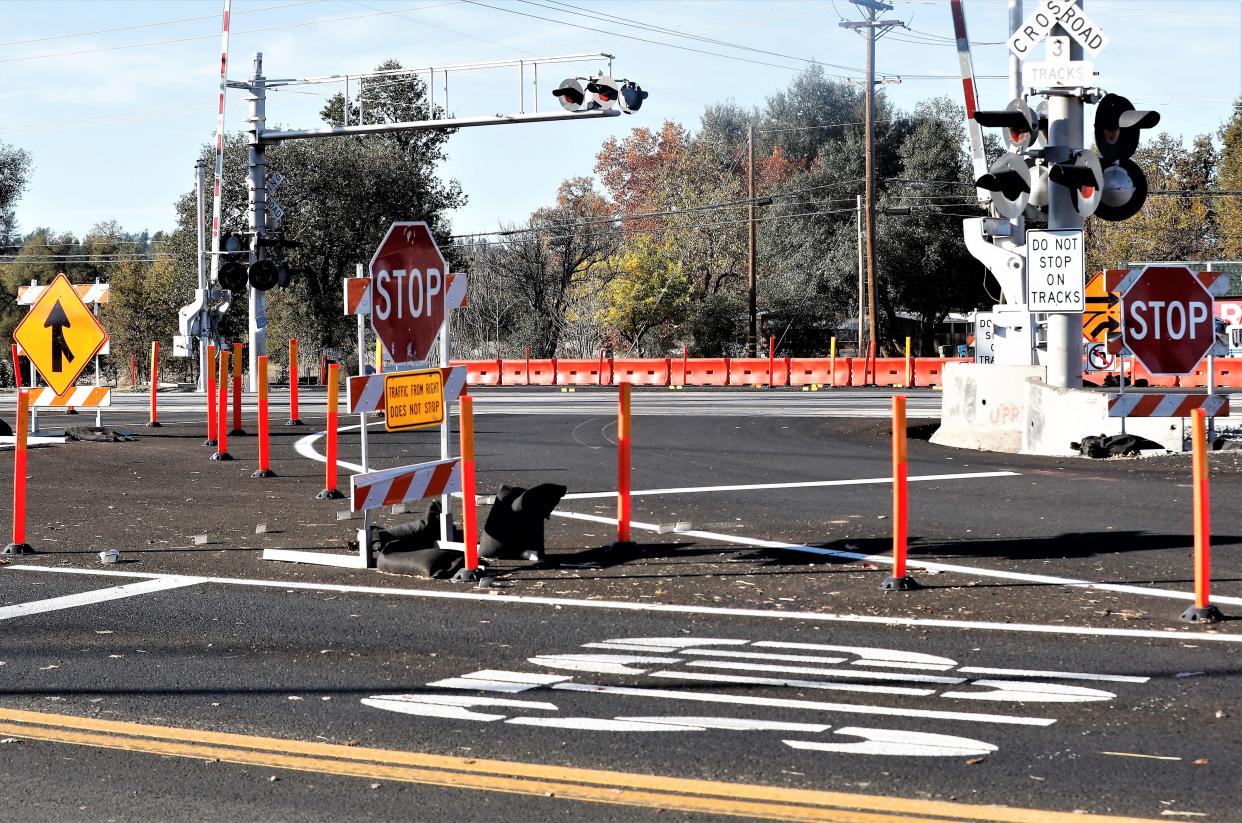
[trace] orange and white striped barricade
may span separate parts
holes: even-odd
[[[350,495],[351,511],[360,512],[402,503],[410,503],[461,491],[462,485],[460,458],[452,458],[352,475],[350,482]]]
[[[1109,401],[1109,417],[1190,417],[1195,409],[1203,409],[1208,416],[1227,416],[1229,412],[1229,400],[1227,395],[1217,394],[1176,394],[1131,392],[1114,395]]]
[[[106,387],[83,386],[85,387],[74,387],[59,396],[50,388],[35,388],[27,390],[30,408],[62,408],[71,407],[90,408],[109,407],[111,403],[111,389]]]

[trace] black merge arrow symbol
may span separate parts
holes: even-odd
[[[62,372],[62,357],[67,358],[68,362],[73,362],[75,358],[64,337],[64,328],[72,326],[60,302],[58,300],[45,320],[44,327],[52,327],[52,372]]]

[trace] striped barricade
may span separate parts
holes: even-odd
[[[103,304],[109,302],[110,296],[110,285],[103,283],[95,283],[91,284],[76,284],[72,287],[83,302],[89,304]],[[40,298],[47,286],[39,285],[28,285],[18,287],[17,305],[33,305]]]
[[[385,409],[384,389],[385,377],[396,372],[352,377],[348,379],[348,414],[373,414]],[[466,387],[467,366],[453,366],[440,369],[444,388],[444,402],[447,406],[460,398]]]
[[[1193,409],[1202,408],[1209,417],[1229,415],[1229,403],[1227,395],[1185,394],[1146,394],[1134,393],[1114,395],[1109,402],[1109,417],[1189,417]]]
[[[353,475],[351,479],[351,511],[364,511],[401,503],[408,503],[461,491],[462,485],[460,458],[442,460]]]
[[[36,388],[28,390],[30,407],[64,407],[87,408],[110,407],[111,388],[86,386],[87,387],[75,387],[58,396],[51,388]]]

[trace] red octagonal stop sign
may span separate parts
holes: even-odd
[[[394,222],[377,249],[370,263],[371,287],[371,325],[395,363],[421,361],[426,359],[445,320],[444,295],[448,267],[426,223],[418,222]]]
[[[1183,266],[1150,266],[1143,269],[1122,297],[1122,327],[1124,343],[1152,375],[1183,375],[1191,373],[1215,343],[1213,296],[1201,283],[1193,271]]]

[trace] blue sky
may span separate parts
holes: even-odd
[[[389,57],[413,67],[576,53],[613,53],[615,74],[636,80],[652,94],[635,116],[571,123],[501,126],[464,130],[451,139],[442,175],[460,180],[471,201],[452,218],[457,232],[485,231],[519,220],[551,200],[564,177],[591,173],[598,148],[606,137],[672,119],[694,126],[705,104],[730,99],[744,106],[759,105],[815,59],[835,66],[829,74],[862,78],[865,44],[837,23],[858,16],[849,0],[632,0],[628,3],[563,0],[234,0],[229,77],[246,78],[256,51],[263,51],[266,76],[296,78],[364,71]],[[22,231],[44,225],[81,234],[96,222],[115,219],[130,231],[172,229],[174,198],[191,187],[197,147],[213,139],[222,0],[76,0],[2,0],[0,44],[0,139],[28,150],[35,161],[29,189],[17,207]],[[1188,138],[1218,129],[1242,92],[1242,0],[1086,0],[1083,7],[1113,41],[1095,60],[1101,86],[1163,113],[1162,130]],[[876,69],[904,79],[884,89],[901,108],[938,94],[961,100],[948,0],[891,0],[893,17],[911,28],[880,41]],[[980,80],[981,105],[999,109],[1006,103],[1007,0],[965,0],[976,70]],[[517,69],[451,76],[448,107],[459,117],[517,111]],[[297,128],[316,126],[323,95],[340,87],[313,87],[269,97],[268,124]],[[549,85],[563,74],[587,73],[606,64],[601,58],[540,73],[539,108],[554,105]],[[723,42],[723,46],[652,32],[596,16],[593,10]],[[227,113],[229,131],[242,127],[246,106],[239,91],[231,91]],[[1028,15],[1038,0],[1023,0]]]

